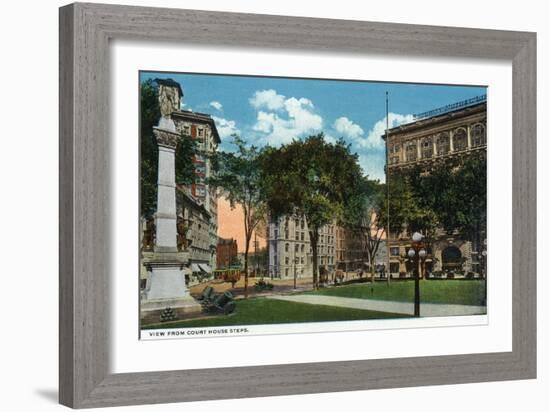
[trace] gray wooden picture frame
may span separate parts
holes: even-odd
[[[60,8],[60,275],[59,396],[62,404],[75,408],[268,396],[535,378],[536,370],[536,33],[305,18],[77,3]],[[266,49],[323,50],[334,52],[502,59],[513,62],[513,223],[502,225],[503,235],[513,238],[513,347],[511,352],[263,366],[116,374],[109,374],[108,315],[108,232],[109,218],[107,214],[109,165],[109,43],[110,39],[129,39],[182,42],[188,44],[241,46]]]

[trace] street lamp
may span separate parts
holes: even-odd
[[[420,317],[420,291],[419,260],[425,258],[427,254],[423,241],[424,236],[418,232],[415,232],[412,236],[412,247],[408,250],[408,254],[409,258],[413,260],[414,264],[415,287],[414,300],[414,317]]]
[[[482,258],[482,279],[484,279],[485,280],[481,283],[484,285],[485,292],[484,297],[484,302],[486,306],[487,296],[487,250],[485,249],[481,252]],[[484,244],[486,248],[487,243],[485,238]]]

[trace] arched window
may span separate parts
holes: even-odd
[[[427,137],[423,139],[422,140],[421,151],[423,160],[424,159],[431,158],[433,155],[433,148],[432,139],[431,137]]]
[[[462,254],[459,248],[455,246],[447,246],[442,252],[442,268],[444,271],[449,270],[460,270],[462,267]]]
[[[465,150],[467,147],[467,133],[465,129],[463,128],[458,128],[460,129],[456,129],[453,135],[453,149],[454,151],[458,151]]]
[[[417,157],[417,142],[415,141],[411,141],[406,144],[406,160],[407,162],[416,161]]]
[[[450,149],[450,145],[449,134],[448,132],[442,132],[437,138],[436,145],[437,147],[437,151],[438,155],[444,155],[448,153]]]
[[[288,252],[289,250],[289,243],[285,243],[285,252]]]
[[[479,123],[472,126],[471,130],[472,146],[476,147],[477,146],[481,146],[486,144],[486,139],[485,126]]]

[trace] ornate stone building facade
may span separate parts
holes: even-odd
[[[212,217],[204,205],[191,195],[189,188],[178,187],[177,202],[178,220],[183,223],[184,233],[177,233],[183,236],[187,244],[186,250],[188,251],[189,257],[188,265],[193,275],[203,277],[212,272],[211,259],[210,236],[210,227],[212,224]]]
[[[418,120],[388,130],[387,137],[388,165],[387,163],[388,179],[391,185],[391,175],[420,165],[421,173],[429,173],[430,168],[437,163],[457,157],[462,157],[487,150],[487,117],[486,96],[482,96],[462,102],[421,115]],[[480,273],[478,253],[480,249],[479,245],[473,245],[472,241],[462,238],[458,232],[450,235],[441,230],[437,230],[434,238],[429,240],[428,255],[425,262],[425,270],[427,274],[436,273],[444,277],[456,277],[469,272],[476,276]],[[391,233],[389,239],[389,264],[392,277],[412,277],[412,268],[405,255],[411,246],[410,234],[404,231],[400,233]]]
[[[208,262],[210,270],[215,269],[216,265],[216,259],[218,220],[217,193],[215,189],[208,186],[206,182],[213,172],[210,155],[215,152],[221,141],[216,127],[214,121],[210,115],[202,113],[181,110],[177,110],[172,113],[176,128],[182,137],[195,140],[198,153],[194,156],[193,161],[195,168],[195,180],[189,188],[189,193],[199,204],[203,206],[210,216],[210,224],[204,228],[208,233],[208,247],[210,255]]]

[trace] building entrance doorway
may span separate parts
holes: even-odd
[[[442,267],[443,271],[456,271],[462,269],[462,254],[459,248],[455,246],[449,246],[442,251]]]

